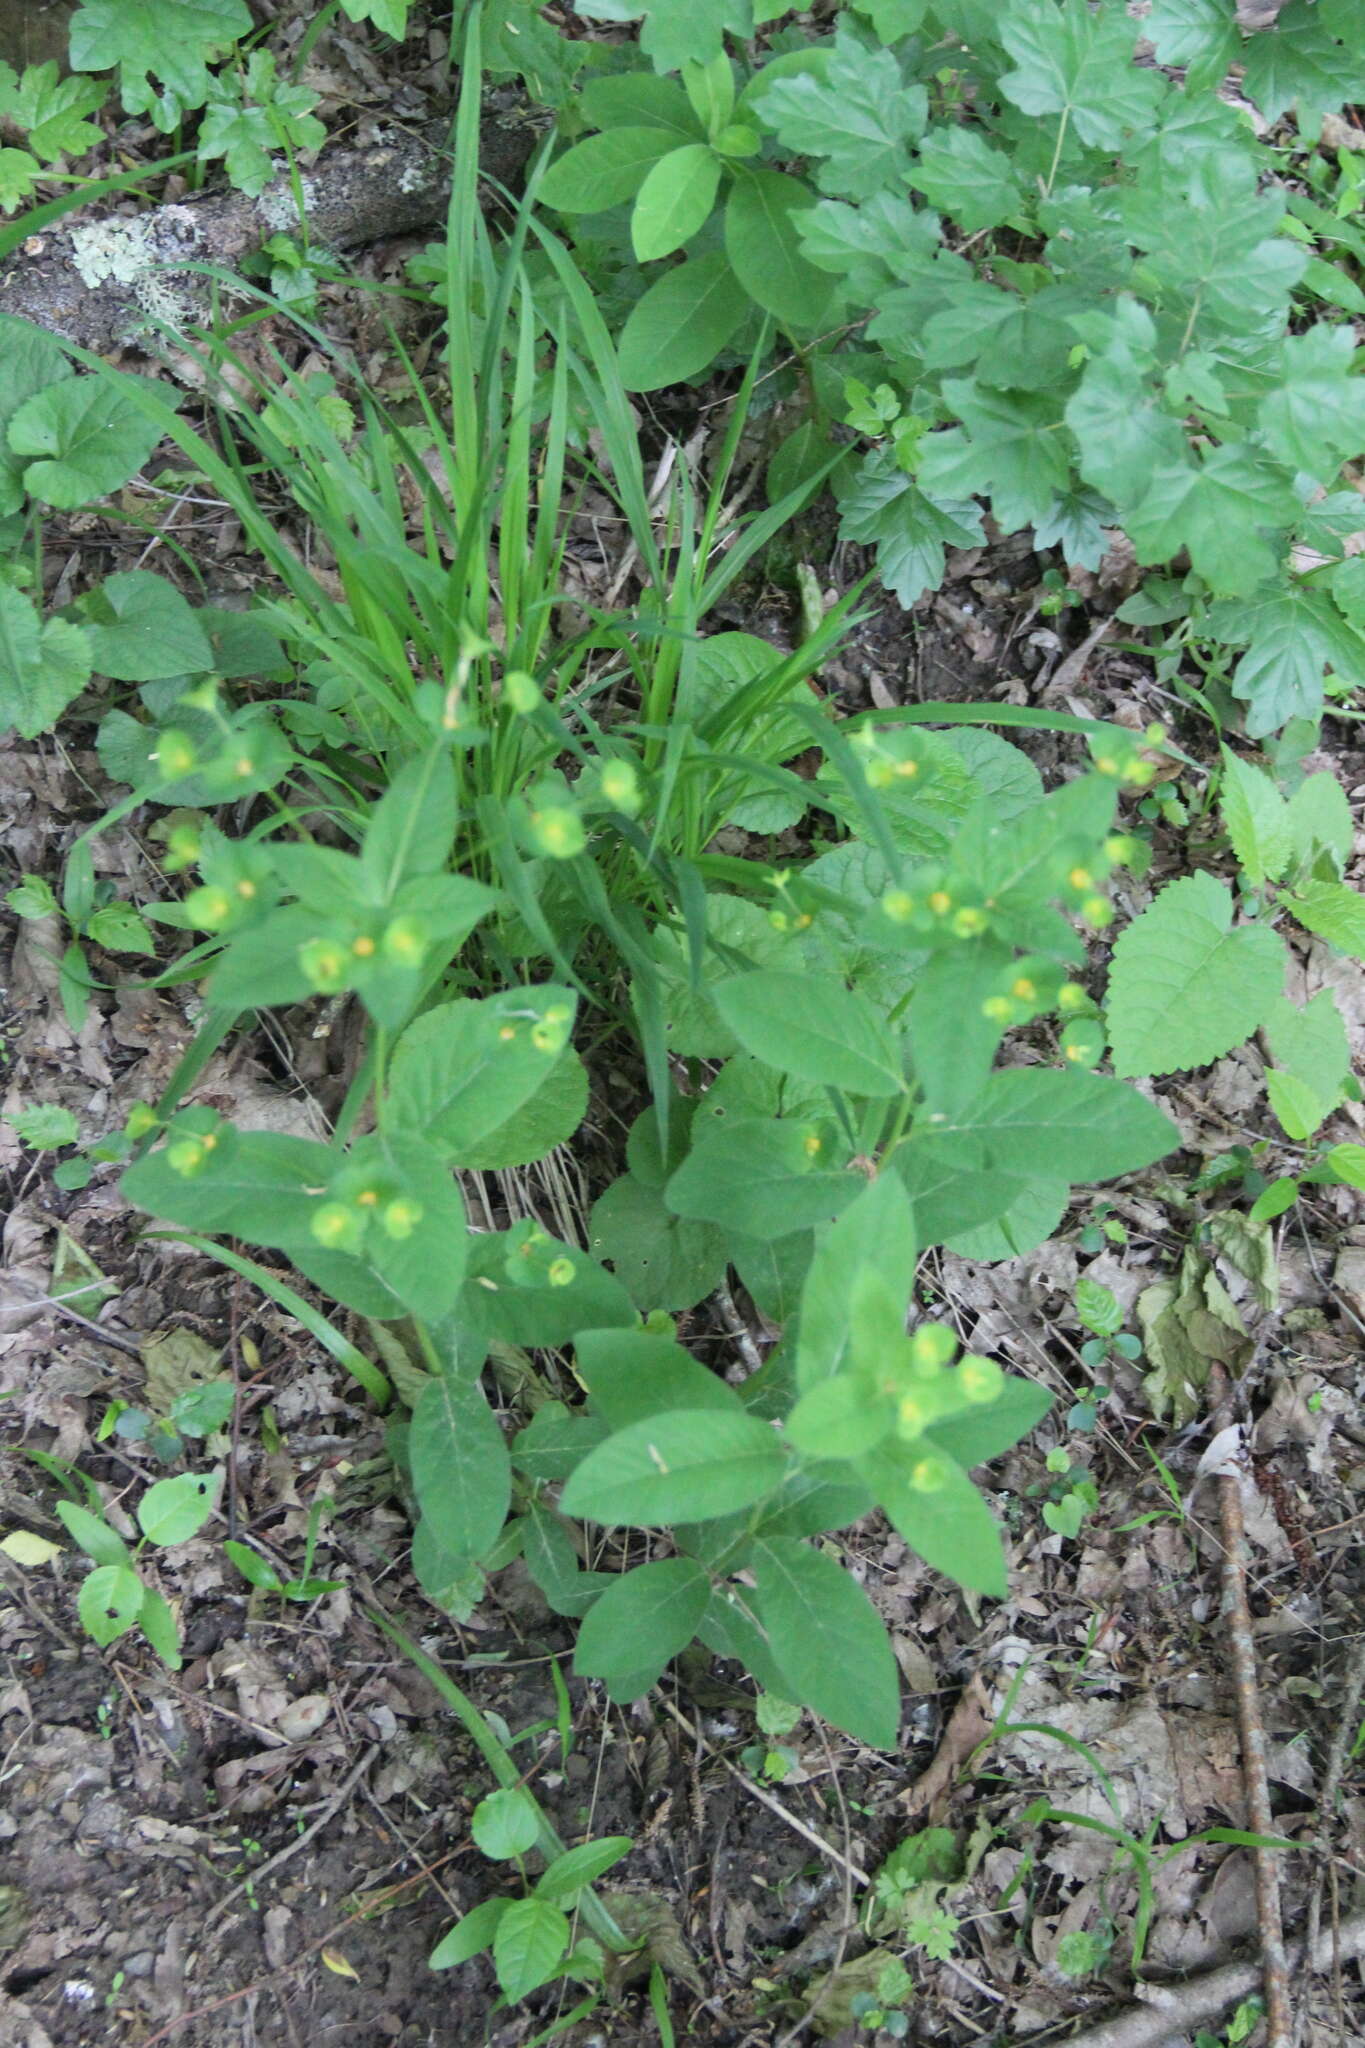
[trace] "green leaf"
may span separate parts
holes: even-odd
[[[72,1111],[56,1104],[44,1103],[25,1108],[19,1108],[6,1112],[4,1119],[15,1131],[24,1144],[34,1151],[54,1150],[76,1143],[79,1136],[79,1125]]]
[[[851,482],[839,492],[841,539],[875,547],[879,578],[907,611],[927,592],[938,589],[944,580],[947,547],[972,547],[983,538],[981,509],[969,499],[938,498],[923,489],[897,465],[892,448],[873,449],[861,463]]]
[[[649,1688],[671,1659],[692,1641],[710,1598],[710,1577],[694,1559],[677,1557],[640,1566],[620,1576],[586,1613],[579,1630],[574,1661],[578,1674],[604,1680],[609,1696],[623,1704]]]
[[[388,1106],[394,1125],[423,1135],[460,1164],[522,1110],[549,1080],[564,1050],[578,1000],[571,990],[548,984],[533,988],[515,988],[481,1000],[461,999],[429,1010],[406,1029],[395,1050],[389,1078]]]
[[[1309,1084],[1292,1075],[1268,1067],[1265,1077],[1268,1098],[1273,1112],[1285,1133],[1291,1140],[1301,1143],[1307,1140],[1324,1120],[1332,1105],[1325,1108],[1317,1091]]]
[[[1278,570],[1278,554],[1265,537],[1264,528],[1286,525],[1294,518],[1297,505],[1284,474],[1269,469],[1244,447],[1220,446],[1209,449],[1198,466],[1192,461],[1156,470],[1143,500],[1125,516],[1125,526],[1142,563],[1164,563],[1185,547],[1194,566],[1218,595],[1246,597]]]
[[[535,1885],[535,1896],[568,1907],[586,1886],[593,1884],[627,1855],[634,1846],[632,1837],[619,1835],[601,1837],[566,1850],[550,1863]]]
[[[637,1308],[645,1312],[658,1308],[683,1312],[707,1296],[723,1281],[728,1259],[726,1235],[709,1222],[679,1218],[666,1207],[662,1190],[628,1174],[617,1179],[592,1206],[589,1246],[596,1256],[609,1262]]]
[[[1295,863],[1302,867],[1311,867],[1320,851],[1325,851],[1339,875],[1350,857],[1354,840],[1354,825],[1348,800],[1336,776],[1323,771],[1306,778],[1289,800],[1289,822]]]
[[[97,72],[119,67],[122,102],[129,113],[152,112],[161,132],[170,132],[180,113],[203,106],[211,83],[206,64],[224,53],[238,38],[251,33],[251,16],[243,0],[178,0],[173,35],[167,33],[166,16],[158,0],[86,0],[71,22],[69,60],[73,72]],[[152,78],[163,80],[165,93],[158,97]]]
[[[101,128],[84,117],[98,110],[106,98],[108,88],[102,81],[81,77],[59,78],[56,60],[28,66],[17,81],[11,71],[6,81],[0,73],[0,112],[26,134],[31,149],[46,163],[53,164],[64,154],[82,154],[103,140]]]
[[[1359,356],[1350,327],[1321,322],[1300,335],[1290,335],[1283,341],[1283,377],[1266,394],[1259,407],[1259,425],[1266,444],[1275,458],[1328,484],[1342,464],[1365,443],[1365,378],[1350,374]]]
[[[1315,882],[1304,883],[1295,894],[1281,899],[1284,905],[1299,922],[1338,950],[1360,960],[1365,960],[1365,897],[1345,883]]]
[[[1008,1376],[1000,1393],[992,1403],[956,1415],[932,1425],[925,1433],[925,1441],[944,1452],[966,1471],[991,1461],[1026,1436],[1054,1405],[1054,1396],[1036,1383],[1017,1376]]]
[[[796,1383],[803,1392],[843,1371],[848,1360],[853,1299],[852,1280],[861,1269],[875,1272],[894,1296],[907,1301],[914,1282],[916,1254],[913,1213],[901,1182],[893,1174],[883,1173],[862,1191],[821,1237],[802,1292],[796,1344]]]
[[[514,1902],[510,1899],[498,1897],[485,1900],[455,1923],[432,1952],[427,1966],[434,1971],[454,1967],[482,1953],[492,1945],[501,1917]]]
[[[1302,1007],[1279,997],[1264,1019],[1263,1030],[1277,1066],[1309,1087],[1323,1105],[1318,1122],[1335,1107],[1351,1070],[1351,1053],[1343,1018],[1330,988],[1324,988]]]
[[[412,1415],[408,1444],[413,1486],[433,1540],[449,1555],[477,1559],[489,1551],[502,1529],[511,1496],[510,1457],[501,1431],[478,1382],[445,1372],[422,1391]]]
[[[1077,1281],[1074,1298],[1077,1315],[1083,1325],[1098,1336],[1107,1337],[1122,1329],[1125,1318],[1123,1309],[1110,1289],[1095,1280],[1083,1276]]]
[[[86,633],[63,619],[41,620],[33,604],[10,585],[0,582],[0,734],[13,728],[26,740],[50,730],[90,679],[92,665]]]
[[[989,495],[996,519],[1009,532],[1042,517],[1070,480],[1070,459],[1054,395],[991,390],[972,379],[946,379],[942,387],[945,404],[962,425],[930,436],[924,443],[916,478],[923,489],[951,500]]]
[[[1153,42],[1160,63],[1184,69],[1195,67],[1212,82],[1220,82],[1232,62],[1239,58],[1243,46],[1233,18],[1221,0],[1153,0],[1151,11],[1143,26],[1143,33]]]
[[[41,173],[39,162],[30,152],[9,147],[0,147],[0,210],[7,214],[14,212],[18,206],[31,197]]]
[[[50,334],[27,321],[0,313],[0,515],[12,513],[22,505],[21,461],[9,449],[7,437],[8,424],[22,403],[46,387],[74,375],[74,367]]]
[[[116,679],[141,682],[207,672],[214,667],[214,652],[201,623],[181,592],[167,579],[151,572],[134,570],[107,576],[87,606],[87,633],[94,666],[99,673]]]
[[[828,316],[833,296],[829,275],[813,266],[802,251],[800,227],[814,200],[798,179],[774,171],[758,170],[736,177],[725,210],[725,248],[734,275],[753,301],[787,325],[804,332],[820,326]]]
[[[869,1746],[886,1749],[894,1748],[899,1726],[899,1675],[886,1630],[864,1591],[832,1557],[794,1538],[769,1537],[756,1540],[751,1558],[755,1577],[754,1601],[773,1656],[783,1676],[786,1693]]]
[[[791,153],[826,159],[816,170],[821,190],[851,199],[867,199],[903,181],[911,163],[909,146],[923,131],[927,114],[927,93],[923,84],[907,82],[893,53],[868,49],[844,22],[840,22],[821,74],[767,76],[766,72],[746,91],[746,101]]]
[[[981,1161],[993,1172],[1028,1180],[1098,1181],[1141,1169],[1173,1148],[1180,1135],[1171,1120],[1133,1089],[1112,1078],[1086,1072],[1011,1067],[992,1074],[977,1101],[950,1119],[932,1122],[928,1131],[953,1151],[971,1156],[970,1147],[979,1144]]]
[[[831,976],[758,970],[721,982],[713,991],[718,1011],[745,1049],[782,1073],[877,1099],[902,1092],[905,1086],[898,1041],[869,1000]]]
[[[69,1501],[60,1500],[55,1503],[57,1514],[80,1549],[99,1565],[111,1568],[132,1564],[130,1554],[122,1540],[109,1524],[86,1508]]]
[[[1251,643],[1234,671],[1233,694],[1247,703],[1246,728],[1253,739],[1275,730],[1295,716],[1316,718],[1322,706],[1324,665],[1331,664],[1344,681],[1365,681],[1365,644],[1345,625],[1327,592],[1279,580],[1244,601],[1216,605],[1209,610],[1209,628],[1232,644]]]
[[[786,1431],[791,1442],[805,1457],[841,1460],[852,1459],[871,1449],[889,1433],[895,1419],[886,1403],[877,1399],[863,1378],[846,1374],[818,1380],[803,1393],[787,1420]]]
[[[147,955],[155,955],[156,942],[147,923],[130,905],[121,901],[114,901],[93,913],[85,925],[85,936],[92,942],[110,951]]]
[[[161,438],[161,430],[120,387],[122,380],[110,373],[69,379],[40,391],[17,408],[8,425],[8,443],[13,454],[25,459],[24,488],[42,502],[66,511],[102,498],[120,487],[140,468]]]
[[[563,1511],[608,1525],[659,1527],[704,1520],[748,1506],[773,1490],[782,1477],[785,1461],[780,1442],[769,1426],[746,1415],[724,1413],[708,1408],[660,1414],[616,1432],[584,1459],[571,1476],[562,1495]]]
[[[540,1817],[534,1800],[526,1790],[518,1786],[498,1789],[484,1797],[475,1807],[470,1824],[470,1832],[475,1844],[483,1854],[494,1860],[510,1860],[521,1857],[537,1843],[540,1833]]]
[[[1283,941],[1264,925],[1232,927],[1233,899],[1227,887],[1202,871],[1169,884],[1119,938],[1114,949],[1105,1008],[1117,1074],[1151,1075],[1207,1065],[1247,1039],[1260,1025],[1282,987],[1285,960]]]
[[[502,1123],[477,1142],[465,1145],[459,1163],[466,1170],[491,1171],[526,1165],[539,1160],[574,1137],[586,1113],[589,1089],[587,1070],[578,1054],[570,1046],[562,1053],[534,1094]]]
[[[1065,116],[1081,140],[1104,150],[1117,151],[1132,137],[1150,133],[1164,83],[1151,71],[1138,69],[1133,62],[1138,26],[1124,11],[1107,8],[1093,14],[1085,0],[1065,0],[1059,8],[1053,0],[1010,0],[999,21],[998,34],[1017,67],[999,77],[999,89],[1028,116]]]
[[[1344,43],[1332,35],[1319,7],[1292,0],[1270,26],[1244,39],[1241,53],[1244,66],[1242,89],[1270,123],[1293,104],[1302,136],[1316,137],[1324,115],[1365,95],[1365,69],[1358,36],[1359,21],[1350,16],[1351,40]]]
[[[741,1412],[740,1397],[733,1388],[670,1338],[651,1331],[606,1329],[581,1331],[575,1340],[576,1366],[592,1406],[614,1431],[667,1411],[712,1409],[733,1413]]]
[[[871,1488],[898,1533],[924,1560],[956,1583],[995,1598],[1007,1596],[1008,1579],[999,1527],[962,1466],[938,1449],[896,1442],[885,1444],[857,1461],[857,1470]]]
[[[816,1161],[830,1151],[826,1133],[809,1125],[743,1117],[704,1134],[667,1185],[664,1197],[674,1213],[767,1242],[833,1219],[858,1194],[859,1178],[850,1172],[816,1170]]]
[[[949,215],[966,235],[976,234],[1001,225],[1022,207],[1023,196],[1008,156],[990,146],[978,129],[956,126],[930,129],[921,143],[917,161],[908,178],[912,187],[923,193],[934,207]]]
[[[142,1582],[129,1565],[100,1565],[83,1580],[78,1597],[78,1614],[86,1632],[98,1646],[105,1647],[117,1640],[137,1623],[145,1592]]]
[[[511,1902],[499,1918],[493,1937],[493,1958],[499,1985],[509,2004],[524,1997],[554,1976],[570,1945],[572,1929],[563,1911],[547,1901],[533,1896]]]
[[[687,260],[657,280],[631,310],[620,339],[619,360],[622,379],[628,391],[647,391],[684,381],[708,367],[732,337],[748,311],[749,301],[721,252],[714,252]]]
[[[137,1617],[137,1626],[154,1651],[170,1670],[182,1669],[179,1637],[173,1612],[166,1598],[154,1588],[144,1587],[142,1600]]]
[[[580,97],[584,120],[598,129],[646,128],[666,131],[665,149],[683,141],[703,139],[703,132],[680,85],[674,80],[641,71],[587,78]],[[543,182],[538,193],[544,198]]]
[[[1223,774],[1219,792],[1220,809],[1236,859],[1246,878],[1257,885],[1268,879],[1278,881],[1286,870],[1292,849],[1288,807],[1268,775],[1236,756],[1226,745],[1222,746]]]
[[[137,1522],[148,1540],[160,1546],[169,1546],[189,1541],[206,1523],[214,1511],[217,1474],[210,1476],[186,1473],[155,1482],[142,1497],[137,1508]]]
[[[667,256],[683,246],[708,219],[717,192],[721,170],[720,160],[706,143],[691,142],[673,150],[653,164],[641,184],[631,216],[631,243],[638,261],[646,262]]]

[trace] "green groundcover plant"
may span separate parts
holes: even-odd
[[[790,655],[707,624],[716,604],[840,458],[800,466],[768,509],[738,522],[726,505],[766,343],[760,332],[704,492],[686,477],[653,509],[629,394],[630,332],[617,350],[581,268],[529,198],[496,248],[476,207],[481,25],[475,9],[465,59],[448,236],[423,262],[446,353],[434,387],[409,363],[403,406],[382,405],[315,329],[330,372],[249,371],[212,335],[195,340],[213,406],[195,428],[151,381],[111,371],[10,320],[0,369],[0,714],[26,737],[88,720],[119,800],[101,826],[146,808],[164,851],[165,896],[136,907],[100,899],[85,833],[69,854],[61,895],[25,880],[12,907],[68,929],[62,997],[78,1015],[110,954],[170,953],[146,985],[203,984],[204,1022],[165,1095],[94,1149],[123,1162],[127,1197],[198,1244],[218,1235],[283,1256],[327,1300],[358,1316],[385,1371],[276,1274],[229,1247],[217,1255],[287,1303],[381,1406],[402,1398],[389,1446],[415,1507],[414,1571],[438,1607],[467,1614],[492,1571],[519,1553],[554,1610],[577,1621],[576,1669],[630,1700],[694,1639],[872,1745],[895,1743],[899,1684],[889,1640],[866,1593],[819,1539],[880,1507],[913,1550],[975,1593],[1005,1593],[1003,1538],[972,1473],[1037,1424],[1048,1396],[914,1315],[916,1257],[939,1244],[983,1260],[1028,1250],[1057,1229],[1074,1186],[1143,1169],[1175,1146],[1175,1125],[1126,1079],[1213,1056],[1271,1019],[1281,943],[1206,876],[1175,883],[1122,938],[1107,1016],[1088,990],[1088,942],[1114,919],[1109,878],[1147,857],[1122,803],[1156,774],[1142,739],[1093,720],[934,706],[842,719],[817,687],[855,593]],[[169,575],[122,570],[53,611],[42,603],[44,521],[110,495],[155,458],[155,489],[202,478],[237,515],[276,592],[243,614],[194,603]],[[235,1021],[274,1007],[344,998],[366,1017],[366,1045],[328,1142],[245,1129],[184,1098]],[[529,1220],[471,1229],[469,1175],[532,1166],[579,1131],[605,1047],[638,1087],[622,1171],[594,1204],[584,1245]],[[1237,851],[1310,929],[1355,944],[1334,808],[1229,767],[1227,789],[1256,810],[1256,831],[1228,812]],[[610,494],[639,558],[641,594],[628,614],[585,605],[582,623],[560,619],[565,502],[590,483]],[[733,1386],[684,1350],[673,1322],[734,1272],[781,1338],[759,1372]],[[1053,790],[985,721],[1056,726],[1088,744],[1091,765]],[[1142,1005],[1145,971],[1159,956],[1187,1002],[1213,1006],[1197,1045]],[[911,64],[894,5],[840,22],[871,61]],[[1053,133],[1057,177],[1102,144],[1079,86]],[[281,502],[322,540],[335,566],[324,585],[270,516]],[[1124,288],[1105,319],[1166,322],[1169,311]],[[126,1575],[112,1623],[148,1625],[126,1560],[99,1563]],[[1229,462],[1274,463],[1249,424],[1219,445]],[[707,122],[743,111],[711,63]],[[1115,339],[1096,336],[1067,372],[1076,392]],[[625,1570],[602,1572],[595,1531],[616,1530]],[[767,91],[821,78],[820,64],[768,74]],[[1000,115],[1024,160],[1042,130]],[[518,1387],[511,1433],[489,1393]],[[1036,3],[1037,23],[1098,21]]]

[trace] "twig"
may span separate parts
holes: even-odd
[[[1314,1874],[1308,1902],[1306,1921],[1307,1941],[1310,1952],[1316,1954],[1319,1941],[1323,1892],[1328,1869],[1328,1833],[1365,1682],[1365,1636],[1357,1644],[1347,1668],[1342,1699],[1337,1722],[1327,1754],[1319,1799],[1319,1844],[1324,1853]]]
[[[1205,2022],[1216,2020],[1228,2007],[1255,1992],[1262,1979],[1261,1965],[1255,1961],[1225,1965],[1207,1974],[1168,1985],[1142,1985],[1143,2004],[1067,2038],[1063,2048],[1153,2048]],[[1328,1938],[1309,1951],[1307,1944],[1295,1944],[1288,1950],[1287,1965],[1297,1972],[1307,1968],[1319,1974],[1332,1966],[1334,1953],[1344,1962],[1365,1956],[1365,1913],[1341,1923],[1335,1944]]]
[[[836,1976],[844,1961],[851,1932],[856,1924],[853,1909],[851,1865],[852,1839],[848,1810],[832,1750],[823,1726],[817,1722],[817,1729],[824,1751],[839,1812],[843,1839],[842,1888],[843,1918],[834,1955],[829,1969],[812,2003],[777,2043],[777,2048],[791,2048],[815,2017],[834,1984]]]
[[[1274,1832],[1268,1785],[1266,1736],[1260,1710],[1255,1652],[1246,1586],[1246,1546],[1242,1506],[1242,1461],[1240,1454],[1229,1470],[1225,1464],[1216,1481],[1223,1541],[1222,1606],[1231,1654],[1249,1829],[1267,1837]],[[1259,1847],[1253,1851],[1261,1964],[1266,2004],[1267,2048],[1291,2048],[1293,2027],[1280,1898],[1278,1851]],[[1215,1400],[1214,1429],[1217,1435],[1233,1426],[1232,1398],[1226,1375],[1215,1360],[1209,1383]]]
[[[727,1333],[731,1338],[749,1375],[755,1374],[761,1369],[763,1362],[754,1337],[739,1310],[727,1281],[722,1281],[715,1291],[714,1297]]]
[[[327,1826],[349,1799],[357,1783],[380,1753],[381,1745],[377,1743],[369,1746],[363,1756],[347,1775],[335,1794],[310,1826],[257,1869],[253,1870],[209,1911],[203,1923],[203,1930],[206,1934],[238,1898],[287,1863]]]
[[[736,1766],[721,1752],[708,1743],[703,1735],[671,1701],[662,1696],[661,1704],[687,1735],[705,1751],[714,1756],[748,1793],[762,1803],[778,1818],[843,1870],[858,1885],[866,1887],[871,1883],[870,1875],[848,1856],[838,1850]]]

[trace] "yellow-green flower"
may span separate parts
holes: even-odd
[[[586,842],[586,832],[579,814],[568,806],[553,805],[534,812],[531,819],[531,831],[537,845],[542,852],[555,859],[570,859],[583,852]]]
[[[179,729],[167,728],[160,733],[154,757],[162,774],[167,781],[176,781],[193,773],[198,764],[197,752],[189,736]]]
[[[193,889],[185,899],[185,912],[195,928],[212,932],[222,929],[230,921],[235,908],[232,897],[226,889],[211,885],[204,885]]]
[[[310,985],[320,993],[334,993],[346,987],[350,970],[350,962],[345,948],[335,940],[319,937],[305,943],[299,950],[299,964]]]
[[[351,1251],[359,1245],[364,1232],[364,1220],[352,1206],[338,1201],[327,1201],[314,1212],[309,1224],[310,1233],[316,1241],[326,1249],[340,1251]]]
[[[409,1197],[397,1197],[386,1206],[381,1219],[386,1235],[395,1240],[403,1240],[411,1236],[421,1222],[424,1212],[421,1204]]]

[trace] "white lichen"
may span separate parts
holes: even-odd
[[[184,327],[192,316],[191,304],[185,293],[187,280],[166,263],[153,222],[143,218],[115,218],[74,228],[70,236],[73,264],[84,283],[92,290],[109,283],[125,287],[146,320],[174,327]],[[183,254],[198,241],[197,230],[184,208],[173,210],[185,218],[174,223]]]
[[[292,181],[281,179],[261,193],[256,202],[257,211],[268,228],[273,232],[286,232],[298,227],[300,218]],[[306,175],[300,173],[299,186],[306,210],[311,211],[315,204],[316,192],[314,181]]]

